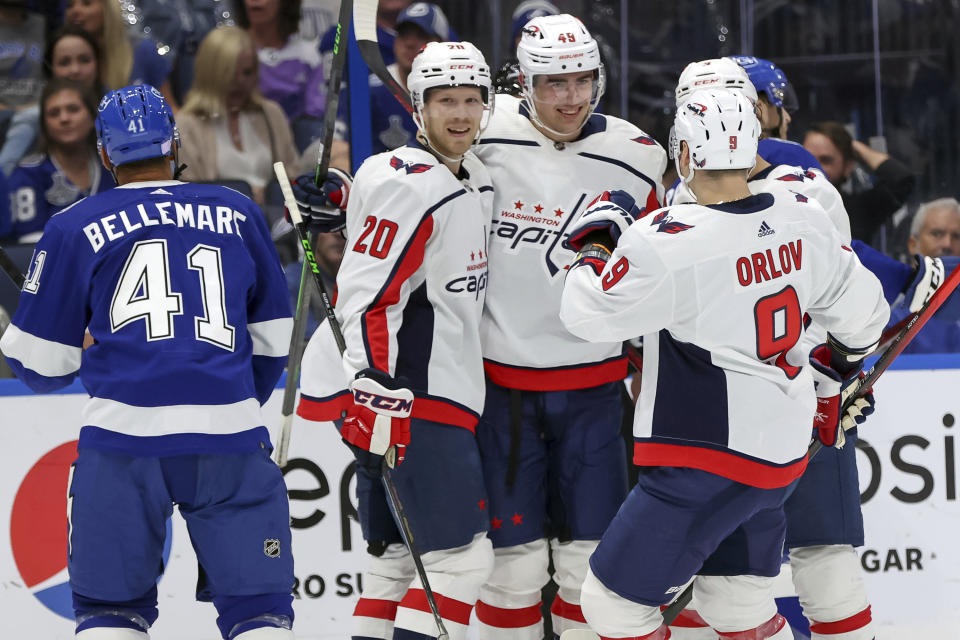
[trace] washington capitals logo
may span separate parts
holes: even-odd
[[[805,195],[795,192],[790,191],[795,195],[797,203],[798,202],[804,203],[808,202],[808,198]]]
[[[812,180],[816,178],[816,176],[812,171],[807,170],[799,173],[786,174],[777,178],[778,181],[784,181],[801,182],[805,179]]]
[[[674,221],[670,215],[667,209],[654,217],[650,226],[659,225],[658,232],[662,232],[670,234],[676,234],[691,229],[695,225],[689,225],[678,221]]]
[[[398,171],[402,169],[405,170],[407,174],[416,173],[423,173],[431,169],[434,165],[423,163],[409,163],[402,161],[398,156],[393,156],[390,161],[390,166]]]
[[[699,103],[687,103],[686,108],[693,113],[699,116],[703,116],[707,110],[706,106]]]
[[[657,144],[655,140],[649,136],[643,135],[632,139],[633,141],[644,145],[653,146]]]

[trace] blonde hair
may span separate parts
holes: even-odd
[[[120,5],[117,0],[99,0],[102,8],[103,20],[103,27],[99,42],[101,53],[100,67],[102,80],[108,89],[113,90],[128,86],[133,65],[133,49],[125,27]]]
[[[240,27],[232,26],[221,26],[210,32],[203,40],[196,54],[193,83],[186,97],[181,112],[193,114],[201,118],[214,118],[226,114],[226,96],[233,83],[240,55],[245,52],[252,53],[255,65],[259,65],[255,44],[248,32]],[[250,107],[262,108],[263,98],[255,86],[250,98]]]

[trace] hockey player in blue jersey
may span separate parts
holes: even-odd
[[[62,388],[78,375],[90,397],[81,414],[78,453],[68,491],[68,565],[78,639],[87,640],[144,640],[158,615],[156,583],[161,570],[166,524],[176,504],[185,521],[201,567],[197,598],[214,602],[221,637],[231,640],[280,640],[293,638],[291,535],[286,490],[280,470],[270,461],[271,442],[261,411],[284,367],[292,324],[284,277],[261,211],[246,197],[220,186],[187,184],[172,179],[179,141],[172,113],[157,89],[143,84],[110,92],[100,102],[97,129],[101,160],[121,186],[83,200],[50,219],[35,254],[15,317],[0,341],[0,348],[18,377],[39,393]],[[95,342],[87,350],[80,348],[87,329]]]

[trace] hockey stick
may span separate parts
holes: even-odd
[[[855,389],[844,402],[839,412],[842,417],[853,403],[867,394],[874,384],[939,308],[960,284],[960,264],[950,274],[944,282],[916,312],[892,328],[902,327],[864,377],[858,381]],[[808,459],[812,458],[824,446],[817,438],[808,448]]]
[[[397,81],[390,73],[384,64],[377,37],[376,17],[378,4],[378,0],[355,0],[354,19],[354,30],[359,50],[364,61],[370,70],[380,79],[393,95],[408,112],[413,113],[413,107],[409,93]]]
[[[388,88],[393,95],[408,112],[413,113],[413,108],[409,94],[393,77],[386,68],[379,47],[376,30],[377,0],[354,0],[354,31],[361,56],[368,67]],[[389,497],[401,536],[411,555],[429,606],[438,628],[438,640],[446,640],[448,634],[439,611],[434,594],[430,586],[421,557],[415,546],[412,530],[407,519],[391,473],[396,461],[396,450],[393,446],[383,458],[381,465],[382,481]]]
[[[307,265],[316,274],[316,261],[310,262],[305,256],[298,295],[298,300],[289,352],[288,367],[281,412],[283,417],[279,440],[275,454],[275,461],[282,469],[287,463],[299,371],[305,340],[305,327],[310,305],[310,289],[308,285]],[[352,0],[342,0],[340,7],[329,80],[325,102],[324,128],[314,180],[318,186],[323,184],[329,167],[332,143],[338,108],[342,73],[346,57],[346,39],[352,16],[353,4]],[[275,172],[280,183],[286,207],[289,211],[304,251],[312,257],[312,239],[306,227],[302,226],[302,217],[293,213],[296,203],[289,185],[289,179],[285,171],[280,172],[275,166]],[[321,281],[317,279],[322,297],[327,297]],[[336,336],[339,330],[338,326],[334,331]]]
[[[881,340],[881,348],[884,343],[889,343],[876,362],[842,405],[840,412],[841,417],[856,400],[867,394],[877,380],[896,358],[957,287],[960,282],[960,265],[951,272],[945,281],[918,311],[883,333]],[[665,624],[670,625],[688,604],[692,598],[693,584],[691,583],[662,613]],[[820,439],[815,439],[808,448],[807,456],[808,462],[824,447]]]
[[[401,536],[411,555],[424,590],[427,600],[439,629],[438,640],[445,640],[448,636],[441,617],[420,556],[414,543],[413,534],[391,475],[392,470],[396,463],[396,450],[392,447],[383,458],[381,466],[382,480],[396,518]],[[291,220],[305,252],[305,259],[309,264],[324,307],[327,322],[333,332],[339,350],[342,355],[346,348],[345,341],[332,304],[321,279],[312,250],[305,234],[305,225],[300,214],[285,170],[282,163],[278,162],[273,166],[283,193],[285,205],[290,212]],[[293,372],[288,369],[288,383]]]
[[[279,441],[275,452],[275,462],[282,469],[287,466],[288,454],[299,373],[305,342],[305,329],[309,311],[312,288],[309,283],[308,268],[307,260],[303,261],[296,309],[290,343],[286,379],[281,412],[283,420],[281,428]]]
[[[20,271],[18,266],[2,247],[0,247],[0,267],[16,286],[18,290],[22,290],[25,282],[25,277]]]

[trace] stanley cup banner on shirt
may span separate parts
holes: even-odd
[[[857,455],[867,544],[859,552],[879,637],[923,637],[932,640],[954,640],[960,624],[960,580],[960,550],[955,541],[960,527],[957,468],[960,433],[960,360],[948,360],[949,369],[919,369],[942,361],[923,356],[903,356],[876,386],[877,411],[860,431]],[[66,566],[67,522],[66,489],[80,425],[75,421],[87,396],[77,382],[63,394],[36,397],[17,381],[0,380],[0,413],[3,417],[4,444],[0,457],[0,638],[41,637],[50,640],[69,640],[74,630]],[[295,568],[295,630],[300,639],[341,638],[350,634],[350,617],[362,583],[366,547],[356,517],[355,482],[351,456],[331,426],[299,420],[294,422],[289,465],[285,472],[291,506]],[[175,514],[169,523],[164,572],[158,584],[160,617],[151,631],[153,637],[199,640],[216,636],[214,606],[194,601],[197,563],[182,518]],[[277,390],[263,411],[275,436],[279,424],[282,390]],[[790,606],[789,579],[778,581],[780,604]]]

